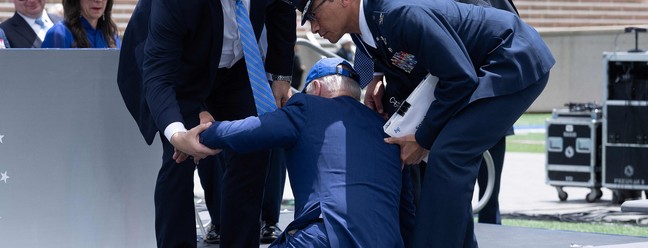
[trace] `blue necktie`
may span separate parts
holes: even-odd
[[[45,24],[42,18],[43,17],[39,17],[35,19],[35,23],[39,25],[42,28],[40,29],[45,29]]]
[[[236,18],[238,26],[240,38],[242,43],[243,50],[250,83],[255,101],[257,112],[259,116],[265,113],[274,111],[277,108],[272,91],[268,82],[256,40],[249,17],[248,12],[242,1],[243,0],[236,0]]]
[[[359,81],[361,88],[365,88],[373,79],[374,67],[374,63],[369,56],[363,53],[362,51],[356,50],[355,54],[354,63],[354,68],[360,76],[360,80]]]

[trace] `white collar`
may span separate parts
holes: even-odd
[[[19,12],[15,12],[17,13],[29,24],[31,25],[34,24],[36,19],[34,18],[29,17]],[[41,17],[44,23],[46,23],[51,22],[51,21],[45,11],[44,9]]]
[[[364,12],[364,0],[360,0],[359,13],[359,22],[360,34],[362,41],[373,48],[377,47],[373,39],[373,36],[368,26],[367,20],[366,20]]]

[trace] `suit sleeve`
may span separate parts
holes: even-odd
[[[268,52],[265,64],[265,68],[267,72],[277,75],[292,75],[292,66],[294,54],[294,47],[296,39],[296,13],[293,6],[280,0],[275,0],[266,8],[266,18],[265,23],[267,31],[268,47]]]
[[[305,106],[302,94],[297,94],[289,100],[286,106],[273,112],[267,113],[259,117],[253,116],[241,120],[231,121],[215,122],[206,130],[200,136],[201,143],[213,149],[231,149],[236,152],[243,153],[264,150],[274,147],[281,147],[288,148],[296,144],[302,131],[302,127],[306,126]]]
[[[432,103],[421,125],[416,133],[416,140],[422,147],[429,149],[440,131],[447,121],[467,102],[477,86],[478,78],[468,53],[462,42],[449,23],[432,11],[421,8],[403,7],[389,13],[386,17],[384,23],[391,23],[391,26],[387,26],[387,31],[395,44],[403,44],[397,50],[402,49],[406,52],[415,55],[418,63],[425,67],[429,73],[440,78],[434,93],[436,99]]]
[[[144,48],[143,71],[143,87],[150,111],[156,125],[162,132],[171,122],[181,122],[183,120],[177,100],[176,101],[175,81],[179,77],[181,61],[183,38],[187,31],[184,23],[184,19],[189,17],[182,15],[182,10],[184,6],[179,6],[178,1],[172,0],[168,1],[152,1],[150,20],[149,27],[149,31]]]

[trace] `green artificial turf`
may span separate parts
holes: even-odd
[[[644,226],[610,223],[602,223],[598,222],[584,223],[564,222],[556,221],[529,220],[504,218],[501,224],[508,226],[539,228],[555,230],[560,230],[581,232],[611,234],[618,235],[635,236],[648,237],[648,227]]]
[[[507,143],[506,152],[520,152],[543,153],[545,152],[545,145],[546,135],[544,131],[538,132],[536,131],[545,127],[545,120],[552,117],[550,113],[525,113],[514,125],[515,129],[518,130],[515,135],[509,136],[507,138]],[[531,132],[525,131],[526,128],[532,128],[535,130]]]

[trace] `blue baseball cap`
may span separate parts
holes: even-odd
[[[325,58],[320,60],[314,64],[307,76],[305,84],[303,88],[304,93],[309,84],[314,80],[323,77],[331,75],[339,75],[348,77],[354,80],[359,84],[359,77],[358,73],[354,70],[352,65],[347,61],[341,58],[338,57],[334,58]]]

